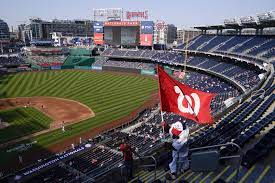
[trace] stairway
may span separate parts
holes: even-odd
[[[227,165],[215,171],[209,172],[192,172],[190,169],[183,173],[178,176],[176,180],[170,181],[166,180],[165,176],[167,172],[161,169],[157,170],[157,179],[164,183],[178,183],[184,180],[190,183],[213,183],[219,179],[221,179],[227,182],[233,182],[236,174],[236,167],[229,165]],[[239,175],[238,183],[270,183],[275,181],[275,173],[274,169],[269,165],[265,166],[258,165],[254,165],[249,169],[244,168],[246,167],[241,167]],[[139,181],[149,183],[154,181],[154,171],[147,171],[143,170],[137,173],[136,176],[130,183],[134,183]]]

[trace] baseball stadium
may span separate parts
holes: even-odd
[[[170,32],[174,27],[162,21],[148,21],[148,11],[126,12],[127,21],[123,18],[125,11],[119,8],[94,9],[93,21],[83,20],[46,22],[40,19],[32,19],[29,26],[24,26],[24,43],[18,52],[6,42],[1,41],[2,53],[0,57],[0,183],[64,183],[97,182],[101,183],[138,182],[148,182],[232,183],[275,183],[275,124],[274,117],[275,97],[274,93],[275,33],[275,12],[260,13],[252,16],[237,18],[228,17],[221,25],[195,26],[197,34],[177,44],[168,44]],[[34,29],[32,25],[41,25],[42,36],[51,30],[52,40],[34,39]],[[77,33],[66,31],[67,25],[76,26]],[[0,19],[0,33],[7,25]],[[207,104],[201,97],[211,95]],[[180,141],[186,132],[185,142]],[[176,142],[182,146],[177,150]],[[87,33],[87,25],[92,32]],[[198,102],[194,94],[198,96]],[[208,112],[210,117],[207,121]]]

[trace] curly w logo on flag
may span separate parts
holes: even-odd
[[[161,111],[172,112],[178,114],[184,117],[195,121],[201,124],[210,124],[214,122],[214,120],[210,112],[210,105],[212,98],[217,94],[208,93],[197,90],[183,84],[176,80],[172,78],[158,65],[159,88],[159,92],[161,104]]]

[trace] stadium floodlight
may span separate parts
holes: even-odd
[[[245,25],[250,24],[248,25],[254,24],[258,24],[256,20],[253,16],[246,16],[244,17],[240,17],[240,20],[242,25]]]
[[[275,11],[274,10],[269,12],[263,13],[257,14],[257,15],[259,22],[266,22],[275,21]]]
[[[123,9],[121,8],[109,8],[105,9],[93,9],[93,14],[95,22],[96,21],[101,21],[114,20],[118,21],[122,20],[123,16]]]
[[[232,18],[228,19],[225,19],[224,21],[224,25],[230,25],[228,26],[233,25],[239,25],[239,23],[236,18]]]

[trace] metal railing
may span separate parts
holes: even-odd
[[[138,166],[140,166],[137,168],[149,168],[153,167],[154,169],[154,179],[155,181],[157,177],[156,176],[157,161],[156,160],[154,156],[141,156],[143,157],[139,157],[139,162],[142,162],[143,158],[144,160],[147,159],[152,159],[154,163],[152,164],[142,164],[144,165],[139,164]],[[138,172],[138,180],[140,180],[140,175]]]
[[[228,143],[224,144],[220,144],[209,146],[200,147],[196,148],[189,149],[189,152],[193,151],[197,151],[207,149],[211,149],[215,148],[228,146],[232,145],[236,147],[237,147],[238,151],[238,154],[237,155],[229,156],[223,156],[219,158],[219,160],[224,159],[240,158],[238,162],[236,175],[234,181],[236,183],[238,182],[239,175],[242,159],[243,154],[242,153],[240,146],[238,144],[231,142]]]

